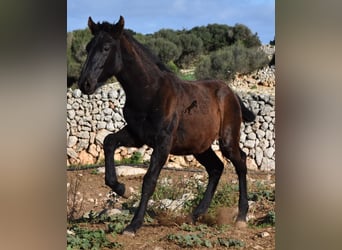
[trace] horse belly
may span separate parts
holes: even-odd
[[[190,119],[185,123],[181,122],[176,132],[172,149],[171,148],[171,153],[177,155],[195,154],[202,153],[210,147],[214,140],[218,138],[219,128],[219,123],[217,119],[211,120],[197,119]]]

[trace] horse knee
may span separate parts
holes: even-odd
[[[103,142],[103,147],[105,151],[110,150],[114,150],[115,148],[115,134],[108,134],[105,138]]]

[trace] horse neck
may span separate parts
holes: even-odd
[[[162,77],[163,73],[154,62],[153,62],[144,54],[145,52],[140,49],[134,44],[130,41],[124,36],[122,36],[120,44],[121,44],[121,50],[123,63],[123,67],[119,74],[116,76],[124,90],[126,95],[126,102],[130,102],[130,106],[135,106],[140,109],[148,106],[155,96],[159,88],[160,82],[160,78]]]

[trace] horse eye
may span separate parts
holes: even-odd
[[[104,46],[103,49],[106,53],[107,52],[109,51],[111,47],[109,46]]]

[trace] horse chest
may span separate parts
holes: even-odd
[[[158,119],[157,119],[152,115],[145,113],[137,112],[133,112],[130,110],[125,109],[127,110],[124,110],[124,116],[127,123],[127,125],[134,134],[142,141],[146,144],[148,145],[152,145],[155,137],[159,128],[159,124]]]

